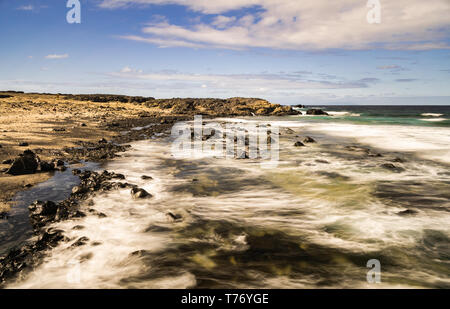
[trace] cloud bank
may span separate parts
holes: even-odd
[[[225,48],[229,49],[266,48],[292,50],[304,50],[339,49],[357,50],[379,48],[397,50],[416,50],[449,49],[448,41],[450,25],[450,0],[401,0],[391,1],[381,0],[381,24],[368,24],[366,17],[370,9],[366,5],[367,1],[353,0],[330,1],[326,0],[305,1],[289,0],[112,0],[102,0],[98,6],[105,9],[119,9],[139,5],[161,5],[174,4],[183,6],[190,10],[199,14],[200,18],[188,25],[179,25],[165,21],[148,24],[143,27],[140,34],[132,34],[120,35],[121,38],[155,44],[162,47]]]

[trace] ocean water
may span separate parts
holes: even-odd
[[[337,106],[314,106],[314,108],[320,108],[327,111],[332,117],[331,121],[336,122],[349,122],[357,124],[381,124],[427,126],[450,127],[450,105],[446,106],[382,106],[378,105],[374,106],[350,105],[346,106],[341,105]],[[307,121],[320,121],[325,120],[327,118],[314,116]],[[300,111],[305,111],[309,108],[301,108]]]
[[[83,206],[105,213],[106,219],[93,215],[54,224],[55,228],[62,229],[71,240],[49,251],[43,263],[30,273],[8,284],[8,288],[343,288],[450,288],[450,128],[445,124],[447,120],[425,121],[417,119],[448,119],[449,107],[429,107],[401,112],[404,107],[387,111],[382,107],[334,107],[324,107],[332,117],[310,116],[226,118],[213,120],[222,123],[255,123],[280,127],[278,166],[263,169],[258,159],[228,159],[205,156],[183,159],[176,159],[171,151],[173,139],[168,131],[158,138],[133,143],[130,150],[108,163],[104,168],[124,174],[129,182],[142,187],[153,195],[151,199],[133,200],[128,189],[98,194],[90,200],[95,206]],[[367,261],[377,259],[381,265],[381,283],[367,282]],[[317,142],[303,147],[294,147],[294,142],[306,136],[314,138]],[[71,245],[81,237],[88,237],[87,245],[77,247]],[[394,171],[381,167],[388,162],[400,169]],[[153,180],[142,180],[141,175],[151,175]]]

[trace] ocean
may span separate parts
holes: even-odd
[[[174,158],[170,148],[173,141],[169,131],[160,136],[133,143],[131,149],[101,168],[124,174],[128,182],[145,189],[153,195],[151,199],[133,200],[128,189],[99,193],[88,201],[85,205],[107,215],[103,218],[88,212],[86,217],[55,223],[51,227],[64,231],[70,241],[62,243],[48,252],[42,264],[26,275],[6,285],[11,288],[450,288],[450,106],[320,106],[331,116],[306,116],[223,118],[211,120],[222,124],[231,122],[245,124],[254,123],[279,127],[279,159],[276,168],[262,168],[258,159],[229,159],[206,156],[182,159]],[[57,191],[57,187],[66,182],[64,178],[37,185],[35,189],[41,199],[47,191],[57,195],[53,199],[63,199],[68,189]],[[14,224],[5,227],[0,221],[0,245],[6,246],[4,239],[9,239],[8,246],[21,237],[6,237],[15,234]],[[381,277],[377,283],[368,280],[371,268],[367,263],[372,260],[379,261]],[[34,194],[23,192],[19,197],[23,210]],[[308,136],[317,141],[295,148],[294,143]],[[72,246],[81,236],[89,239],[84,246]],[[26,230],[22,210],[21,236]],[[70,173],[66,173],[67,184],[74,181]],[[153,179],[142,179],[141,175],[150,175]]]

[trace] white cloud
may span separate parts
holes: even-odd
[[[33,5],[29,4],[31,5],[24,5],[17,8],[19,10],[30,11],[34,10],[34,9]]]
[[[304,1],[290,0],[124,0],[103,0],[99,6],[103,8],[119,8],[134,5],[149,5],[178,4],[205,15],[217,14],[208,25],[199,21],[191,25],[183,26],[163,22],[145,26],[142,30],[143,35],[129,35],[120,37],[127,39],[151,43],[162,47],[181,46],[200,48],[223,48],[238,49],[256,47],[298,50],[310,50],[340,48],[345,49],[361,49],[380,48],[413,50],[448,49],[449,45],[443,42],[448,38],[450,7],[450,0],[409,0],[381,1],[382,22],[378,24],[369,24],[366,19],[367,12],[366,1],[354,0],[331,1],[327,0]],[[232,14],[235,10],[256,6],[260,9],[241,17],[222,15],[226,13]]]
[[[139,70],[128,67],[130,66],[126,66],[120,70],[120,73],[126,73],[124,74],[131,73],[142,73],[142,70]]]
[[[66,53],[67,54],[50,54],[44,57],[47,59],[64,59],[69,57],[70,56]]]
[[[375,81],[369,78],[353,81],[347,81],[343,79],[338,79],[332,82],[328,80],[324,80],[319,73],[306,79],[302,75],[295,73],[271,74],[267,73],[257,74],[195,74],[165,71],[145,73],[141,70],[136,70],[126,67],[118,72],[114,72],[107,74],[110,76],[125,79],[130,79],[138,81],[147,81],[153,83],[160,83],[166,86],[176,85],[176,87],[191,88],[205,88],[223,91],[238,90],[265,92],[270,90],[275,91],[289,91],[300,92],[306,89],[338,89],[365,88]]]
[[[218,28],[225,28],[231,24],[235,21],[236,21],[236,17],[232,16],[233,17],[222,16],[224,15],[220,15],[216,17],[215,17],[212,23],[210,23]]]

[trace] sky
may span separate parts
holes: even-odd
[[[80,0],[80,23],[69,23],[66,17],[72,7],[67,7],[67,0],[0,0],[0,89],[33,92],[66,93],[104,93],[149,96],[160,98],[183,97],[212,97],[225,98],[238,96],[264,98],[274,103],[318,105],[333,104],[409,104],[450,105],[450,0],[318,0],[310,1],[288,0]]]

